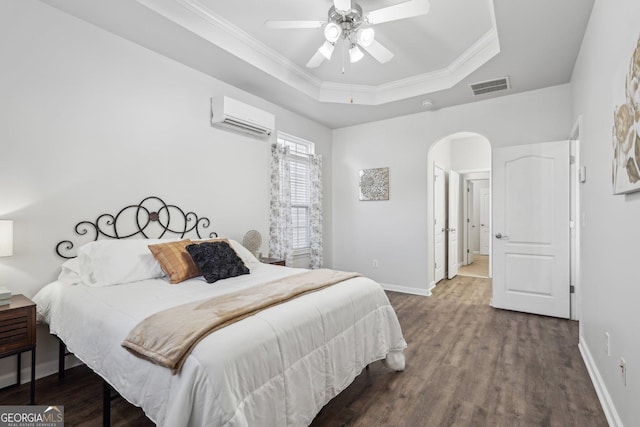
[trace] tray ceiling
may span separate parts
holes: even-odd
[[[364,59],[354,64],[349,63],[344,40],[337,45],[333,57],[315,69],[304,67],[324,39],[321,29],[272,30],[264,26],[265,20],[325,20],[332,0],[271,0],[136,0],[41,0],[48,4],[242,89],[334,128],[422,111],[425,98],[431,100],[434,109],[566,83],[570,80],[572,70],[594,0],[524,0],[432,0],[428,15],[375,25],[376,39],[394,53],[394,59],[382,65],[366,54]],[[468,84],[508,76],[512,85],[506,91],[474,96]],[[398,0],[359,0],[364,12],[399,3]]]

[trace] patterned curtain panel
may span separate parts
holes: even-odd
[[[284,259],[287,265],[291,266],[293,262],[292,241],[291,192],[290,181],[289,148],[276,143],[271,145],[270,186],[270,233],[269,244],[270,256],[275,258]]]
[[[323,261],[323,229],[322,225],[323,221],[322,202],[323,193],[322,182],[322,157],[319,155],[310,155],[310,210],[309,214],[310,236],[310,268],[315,269],[322,267]]]

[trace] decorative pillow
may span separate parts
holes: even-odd
[[[200,269],[205,279],[209,283],[213,283],[218,280],[251,273],[236,253],[226,241],[218,241],[216,242],[206,242],[188,245],[186,248],[196,264]]]
[[[200,270],[184,247],[193,243],[190,239],[187,239],[178,241],[163,243],[147,246],[163,270],[169,278],[170,283],[175,284],[201,275]]]
[[[122,240],[98,240],[85,244],[78,249],[78,256],[81,278],[86,285],[94,287],[108,286],[142,280],[162,277],[164,274],[158,263],[148,249],[147,245],[170,241],[159,239],[124,239]]]
[[[196,265],[188,251],[186,250],[186,246],[195,243],[189,239],[175,241],[147,246],[151,252],[169,278],[170,283],[175,284],[202,275],[200,268]],[[226,241],[228,240],[220,237],[215,239],[201,241],[203,242]]]

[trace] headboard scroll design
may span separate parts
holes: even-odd
[[[78,222],[75,227],[76,234],[80,236],[91,235],[94,241],[100,238],[122,239],[138,237],[143,238],[162,238],[168,235],[183,238],[189,234],[202,238],[200,233],[210,226],[210,220],[206,217],[200,217],[194,212],[186,212],[178,206],[165,203],[161,198],[154,196],[145,198],[137,204],[126,206],[114,215],[107,213],[99,215],[94,222],[86,220]],[[75,244],[70,240],[63,240],[56,245],[56,253],[61,257],[67,259],[75,258],[73,251]],[[218,237],[216,232],[210,232],[208,237]]]

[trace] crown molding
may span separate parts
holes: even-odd
[[[138,3],[157,13],[295,89],[320,102],[367,105],[379,105],[408,98],[431,93],[451,88],[501,52],[492,1],[489,1],[493,27],[445,68],[399,80],[377,85],[356,85],[322,81],[301,67],[242,30],[221,16],[213,12],[197,0],[137,0]]]

